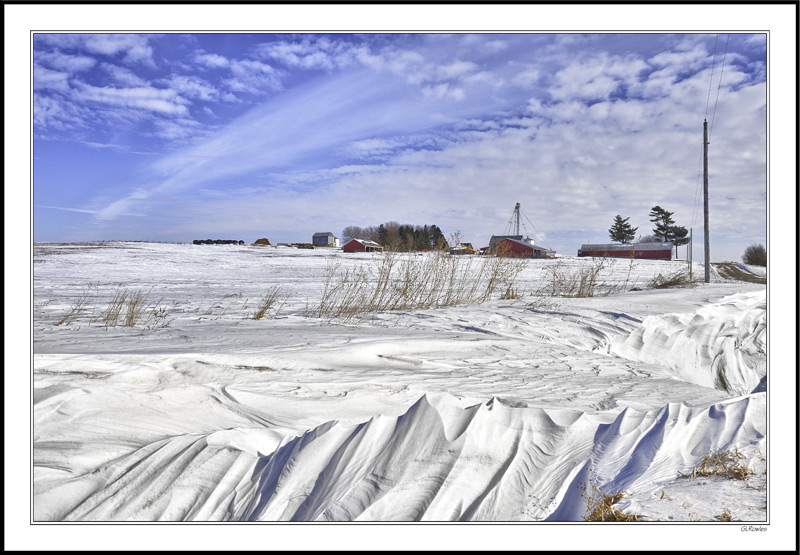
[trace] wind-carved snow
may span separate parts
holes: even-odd
[[[716,448],[763,446],[765,394],[761,393],[700,409],[674,403],[653,411],[624,410],[614,417],[586,413],[510,406],[497,399],[463,409],[450,395],[424,396],[399,417],[377,416],[353,427],[330,421],[284,442],[271,453],[265,454],[276,441],[255,429],[181,435],[153,442],[86,475],[70,480],[49,494],[76,496],[82,500],[59,518],[65,520],[142,520],[339,521],[581,520],[586,508],[578,485],[591,475],[606,488],[655,491],[680,473],[688,473],[698,457]]]
[[[752,392],[766,377],[766,290],[733,295],[689,313],[648,316],[638,328],[626,337],[616,337],[610,345],[609,352],[633,360],[666,366],[680,379],[708,387],[714,387],[736,395]]]
[[[696,503],[687,480],[678,479],[712,449],[738,449],[752,465],[766,448],[766,298],[764,285],[717,283],[688,289],[632,291],[610,297],[537,301],[532,297],[441,309],[377,314],[357,327],[306,317],[302,310],[318,293],[328,258],[352,267],[372,263],[376,257],[250,247],[211,248],[158,244],[111,244],[96,248],[51,245],[36,252],[33,387],[33,520],[362,521],[423,520],[580,521],[587,511],[580,485],[589,481],[630,494],[619,506],[653,520],[711,520],[735,499],[731,514],[742,520],[765,520],[765,490],[692,483],[719,493]],[[70,325],[56,325],[92,279],[101,298],[111,296],[120,283],[163,297],[173,321],[155,329],[106,327],[89,319],[103,310],[101,300]],[[279,317],[255,321],[248,314],[268,283],[280,283],[291,296]],[[658,260],[614,267],[608,278],[642,283],[654,275],[672,273],[676,265]],[[551,261],[530,261],[521,275],[522,284],[538,289]],[[666,509],[670,491],[683,495]],[[591,264],[590,260],[570,259],[570,265]]]

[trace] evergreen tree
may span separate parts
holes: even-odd
[[[678,254],[678,246],[687,244],[689,241],[688,235],[688,231],[684,226],[670,226],[667,237],[667,241],[673,242],[676,250],[675,255],[677,258]]]
[[[677,255],[677,247],[689,243],[688,231],[685,227],[676,225],[672,218],[673,212],[670,212],[657,205],[652,208],[650,213],[651,221],[656,225],[654,233],[658,240],[662,242],[669,242],[673,243],[676,249],[676,257]]]
[[[378,243],[382,246],[386,247],[388,242],[388,231],[384,225],[385,224],[380,224],[378,230]]]
[[[649,215],[652,218],[649,220],[655,224],[654,233],[659,242],[663,242],[668,241],[670,227],[674,225],[674,221],[671,217],[673,213],[665,210],[657,205],[651,208],[651,211]]]
[[[616,242],[625,243],[631,242],[635,237],[635,233],[638,228],[633,228],[628,222],[629,218],[623,218],[619,215],[617,215],[613,225],[609,230],[609,234],[612,240]]]
[[[430,240],[431,247],[435,249],[443,249],[447,247],[447,242],[440,228],[434,224],[429,228]]]

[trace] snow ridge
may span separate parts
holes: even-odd
[[[39,515],[51,519],[76,520],[399,521],[522,520],[579,521],[586,512],[579,485],[591,476],[605,487],[638,491],[658,489],[658,485],[686,472],[710,449],[761,445],[764,440],[765,393],[758,393],[703,408],[674,403],[649,411],[624,410],[613,416],[572,411],[511,406],[496,398],[464,409],[449,394],[425,395],[399,417],[378,416],[349,428],[335,421],[329,421],[283,443],[273,453],[263,454],[237,446],[237,433],[187,434],[156,441],[82,476],[70,479],[59,489],[61,495],[82,501],[60,514]]]
[[[648,316],[637,329],[628,335],[614,338],[609,345],[609,352],[630,360],[663,365],[672,371],[677,378],[707,387],[713,387],[734,395],[742,395],[753,391],[766,375],[766,290],[735,294],[690,313]]]

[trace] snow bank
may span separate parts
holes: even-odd
[[[606,489],[649,493],[690,470],[709,449],[763,445],[765,433],[765,395],[760,393],[701,409],[675,403],[654,411],[623,410],[614,417],[513,406],[497,398],[465,409],[450,395],[424,396],[399,417],[378,416],[350,428],[331,420],[285,442],[269,454],[262,453],[275,442],[257,428],[175,436],[155,441],[90,473],[67,481],[43,494],[50,498],[75,499],[77,503],[45,516],[67,520],[399,521],[518,520],[580,521],[587,512],[580,485],[591,478]]]
[[[631,493],[629,509],[653,518],[690,519],[677,501],[667,514],[650,502],[658,485],[691,494],[676,478],[713,447],[753,450],[762,446],[765,430],[765,286],[719,282],[693,288],[634,291],[607,297],[541,299],[529,294],[541,290],[555,264],[575,271],[595,262],[575,258],[527,262],[519,277],[519,297],[435,310],[382,312],[354,327],[307,316],[306,307],[318,298],[330,263],[353,269],[377,263],[380,256],[324,251],[228,246],[211,249],[186,245],[109,243],[90,245],[38,245],[34,246],[33,469],[34,520],[197,520],[442,520],[581,520],[586,508],[579,487],[590,479],[610,488],[624,488]],[[168,314],[162,326],[105,326],[99,317],[117,290],[146,291]],[[602,280],[620,291],[684,267],[669,261],[609,261]],[[717,491],[702,518],[711,521],[723,500],[759,497],[735,514],[739,519],[764,520],[766,491]],[[255,321],[253,304],[276,285],[289,297],[280,315]],[[73,310],[75,320],[59,324]]]
[[[617,337],[610,344],[608,352],[633,360],[667,366],[678,378],[700,385],[717,388],[735,395],[740,395],[753,391],[766,376],[766,290],[733,295],[703,307],[692,313],[666,314],[647,317],[638,328],[626,337]]]

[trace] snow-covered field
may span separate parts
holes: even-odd
[[[584,521],[588,503],[581,484],[598,485],[605,493],[626,492],[616,507],[645,521],[718,521],[726,512],[733,520],[758,523],[767,521],[766,354],[766,286],[720,280],[690,288],[647,289],[650,279],[685,268],[686,262],[612,260],[601,271],[600,282],[635,290],[587,298],[540,297],[554,266],[577,270],[599,262],[589,259],[528,260],[515,282],[516,298],[425,310],[403,310],[368,315],[353,325],[308,315],[322,295],[326,271],[338,262],[340,268],[377,268],[383,254],[346,255],[337,250],[140,243],[38,244],[34,246],[33,513],[34,521],[503,521]],[[719,449],[738,451],[752,473],[746,481],[709,477],[685,478],[706,454]],[[142,317],[133,327],[104,320],[116,294],[144,294]],[[272,290],[282,298],[261,320],[252,318],[261,298]]]

